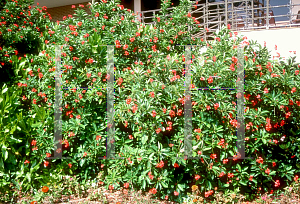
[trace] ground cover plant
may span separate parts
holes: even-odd
[[[122,6],[119,1],[104,1],[89,5],[93,14],[90,19],[80,5],[75,11],[74,16],[65,17],[63,22],[47,23],[48,31],[40,38],[44,41],[38,54],[28,54],[24,60],[18,76],[18,81],[8,93],[4,85],[2,91],[4,100],[0,101],[5,118],[1,134],[4,139],[1,161],[1,191],[12,195],[12,188],[28,192],[33,196],[32,201],[44,202],[45,196],[53,192],[55,197],[71,194],[79,190],[72,186],[60,187],[64,176],[78,176],[78,183],[82,186],[91,181],[110,190],[125,188],[141,189],[152,194],[155,198],[179,202],[183,202],[190,195],[197,193],[207,201],[213,200],[220,191],[225,194],[242,193],[247,201],[261,194],[278,192],[299,178],[299,113],[300,107],[299,89],[299,65],[292,60],[288,63],[269,61],[269,51],[264,47],[230,30],[230,26],[225,26],[217,33],[213,41],[206,43],[203,39],[191,38],[189,34],[199,32],[198,22],[192,18],[188,11],[189,0],[183,0],[171,16],[166,16],[170,2],[162,1],[162,14],[155,18],[156,25],[147,26],[136,21],[133,13]],[[254,160],[228,159],[236,154],[236,90],[196,90],[200,87],[234,87],[237,76],[237,49],[241,45],[244,50],[245,85],[245,132],[246,156],[254,157]],[[126,159],[97,159],[106,155],[106,119],[107,81],[111,76],[107,75],[107,56],[106,47],[101,45],[114,45],[115,103],[115,155]],[[184,121],[185,61],[185,47],[176,45],[190,45],[199,45],[191,51],[193,135],[193,151],[192,156],[201,158],[196,160],[184,159]],[[55,45],[61,45],[62,75],[62,88],[71,87],[63,90],[62,125],[63,138],[60,142],[64,148],[56,149],[53,141],[54,133],[55,73]],[[50,160],[46,158],[53,156],[54,151],[62,152],[63,156],[72,159]],[[18,115],[9,115],[15,106],[23,108]],[[19,102],[7,102],[15,100],[17,95]],[[79,87],[88,87],[93,89],[86,90]],[[15,63],[19,63],[16,58],[12,58]],[[10,120],[12,116],[19,120]],[[234,197],[231,202],[240,199]],[[188,27],[194,28],[191,32]],[[8,104],[14,104],[11,108]]]

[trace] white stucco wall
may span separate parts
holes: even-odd
[[[275,59],[274,60],[278,59],[277,55],[278,56],[277,52],[281,55],[279,56],[285,57],[285,61],[290,56],[296,56],[296,62],[300,63],[300,28],[284,28],[280,29],[263,30],[255,31],[241,31],[240,33],[245,36],[250,40],[251,39],[255,41],[255,40],[263,46],[264,46],[264,42],[266,42],[266,46],[271,52],[271,59]],[[275,50],[275,45],[277,45],[277,50]]]

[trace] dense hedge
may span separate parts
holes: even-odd
[[[170,18],[166,16],[170,2],[162,2],[162,13],[154,19],[157,24],[150,26],[136,22],[134,14],[123,7],[119,1],[104,1],[91,5],[92,18],[88,18],[84,10],[79,7],[75,12],[74,18],[70,17],[59,23],[48,23],[49,32],[42,37],[44,44],[39,55],[28,54],[24,62],[24,69],[19,72],[19,81],[16,85],[23,111],[19,124],[20,130],[23,134],[21,144],[14,144],[12,150],[5,149],[2,153],[2,163],[1,188],[8,189],[8,183],[12,182],[26,190],[41,188],[57,181],[53,175],[79,175],[82,181],[93,180],[101,171],[104,176],[102,182],[108,189],[116,189],[129,184],[135,188],[147,191],[160,198],[181,202],[197,186],[202,196],[212,200],[215,191],[244,193],[248,199],[266,191],[281,189],[299,175],[299,113],[300,107],[299,89],[299,66],[292,61],[288,64],[269,61],[269,50],[231,31],[226,25],[217,33],[214,41],[207,42],[189,37],[188,26],[195,28],[192,32],[199,32],[198,22],[193,19],[188,12],[189,0],[182,0]],[[199,87],[234,87],[236,79],[237,46],[244,47],[245,91],[245,132],[246,156],[254,159],[227,159],[236,154],[236,90],[198,90]],[[84,87],[95,88],[90,90],[74,89],[63,90],[63,150],[63,156],[73,158],[69,160],[46,160],[56,151],[53,144],[55,89],[55,45],[62,45],[62,87]],[[106,90],[101,88],[107,86],[107,65],[106,47],[98,45],[114,45],[115,102],[115,154],[127,159],[113,160],[109,159],[99,160],[98,157],[106,156]],[[185,47],[175,45],[190,45],[198,45],[192,52],[191,73],[192,71],[193,156],[201,159],[177,159],[184,156],[184,83]],[[15,135],[14,131],[6,132],[4,127],[2,133],[6,138]],[[18,155],[9,162],[7,155]],[[7,147],[12,145],[5,139]]]

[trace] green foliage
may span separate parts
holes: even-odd
[[[31,8],[31,5],[35,2],[32,0],[21,0],[20,2],[16,1],[4,0],[6,1],[1,1],[0,8],[1,23],[0,24],[0,76],[1,86],[5,83],[11,86],[17,79],[18,73],[22,67],[18,67],[23,62],[26,57],[26,54],[38,54],[42,44],[42,37],[45,31],[47,31],[46,24],[49,23],[49,19],[47,15],[42,11],[46,11],[46,7],[41,8],[39,7]]]

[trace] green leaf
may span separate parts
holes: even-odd
[[[163,181],[161,181],[161,183],[164,188],[168,188],[168,185]]]
[[[242,170],[240,164],[237,164],[237,168],[240,173]]]
[[[85,159],[81,159],[79,163],[80,166],[82,167],[84,165],[85,161]]]
[[[246,184],[244,181],[240,181],[238,182],[244,186],[247,186],[247,182]]]
[[[2,149],[2,153],[4,150],[4,155],[3,153],[4,157],[4,161],[6,161],[8,157],[8,151]]]
[[[179,190],[181,191],[185,191],[183,189],[184,185],[180,184],[177,185]]]
[[[31,181],[31,174],[28,172],[27,172],[26,177],[28,180],[30,184]]]
[[[146,135],[142,136],[142,144],[145,145],[148,140],[148,136],[144,136]]]
[[[147,180],[143,179],[142,189],[145,189],[146,185],[146,181]]]
[[[2,90],[2,94],[7,93],[5,92],[9,89],[7,88],[6,88]]]

